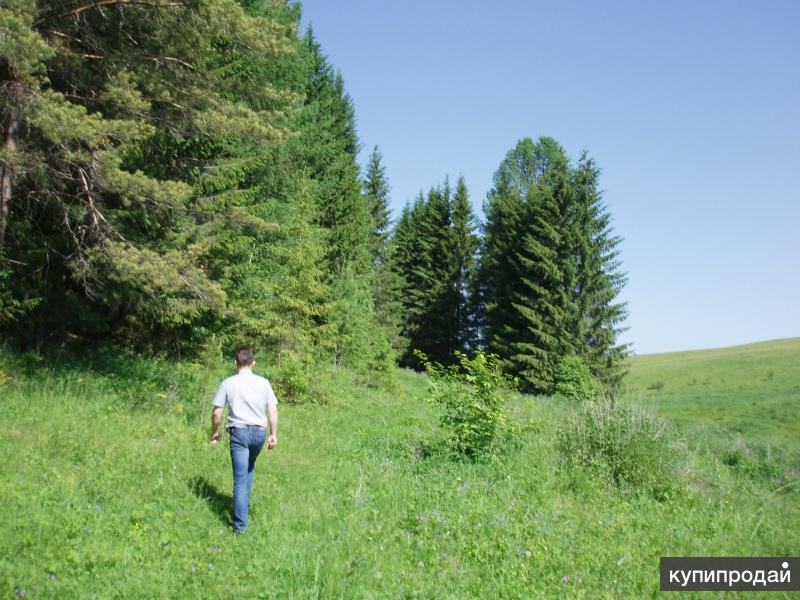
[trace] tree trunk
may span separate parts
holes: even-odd
[[[4,147],[7,157],[0,166],[0,257],[3,252],[10,203],[13,191],[15,172],[12,160],[17,148],[20,123],[19,111],[12,107],[3,117]]]

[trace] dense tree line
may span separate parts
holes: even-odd
[[[24,345],[34,347],[67,339],[114,339],[135,347],[194,352],[213,335],[228,340],[251,339],[270,349],[276,360],[306,365],[319,353],[335,360],[386,368],[391,359],[388,341],[373,312],[372,216],[359,179],[354,109],[340,77],[329,64],[311,33],[299,35],[299,6],[285,2],[265,0],[209,0],[204,2],[130,1],[105,2],[9,0],[1,11],[0,63],[3,140],[0,233],[2,328]]]
[[[565,357],[579,357],[597,378],[613,388],[622,378],[626,346],[616,343],[627,309],[616,298],[626,279],[619,262],[619,238],[613,235],[609,214],[604,207],[598,185],[599,170],[585,152],[576,165],[571,165],[563,149],[552,138],[542,138],[535,142],[526,137],[511,150],[498,168],[484,208],[486,217],[479,248],[464,184],[460,179],[454,196],[446,183],[405,208],[395,228],[393,267],[403,280],[403,333],[412,349],[420,349],[436,362],[452,362],[455,351],[482,347],[499,356],[503,369],[519,378],[524,390],[539,393],[553,393],[558,366]],[[415,365],[413,354],[406,352],[405,363]]]
[[[141,1],[137,0],[8,0],[0,13],[0,331],[24,347],[110,340],[138,349],[194,354],[212,340],[230,345],[245,339],[267,348],[271,360],[297,381],[321,358],[385,377],[394,361],[418,368],[417,349],[441,364],[481,347],[497,354],[506,370],[519,377],[530,392],[551,392],[560,358],[578,355],[600,380],[617,383],[626,349],[616,342],[626,308],[615,299],[624,281],[615,237],[598,188],[598,169],[586,154],[573,165],[554,139],[522,140],[501,163],[485,205],[486,220],[480,233],[463,178],[433,187],[404,208],[396,223],[390,223],[389,182],[380,152],[374,148],[361,175],[354,107],[342,81],[310,31],[299,33],[300,6],[284,0]]]
[[[476,226],[464,179],[459,178],[454,192],[448,180],[442,185],[430,189],[427,195],[420,195],[414,202],[404,208],[394,230],[392,249],[391,266],[401,281],[402,334],[409,343],[401,359],[405,365],[420,366],[413,352],[419,350],[436,362],[449,362],[457,351],[468,351],[471,346],[471,314],[467,307],[469,300],[467,286],[478,242],[475,232]]]

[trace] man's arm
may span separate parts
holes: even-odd
[[[278,417],[277,404],[270,404],[268,407],[268,412],[270,428],[270,434],[268,440],[268,450],[274,448],[277,444]]]
[[[216,444],[220,437],[220,428],[224,408],[215,406],[212,411],[211,416],[211,435],[210,440],[212,444]]]

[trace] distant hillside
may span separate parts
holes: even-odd
[[[625,397],[630,401],[652,407],[675,422],[710,424],[770,443],[778,443],[800,448],[800,337],[724,348],[637,356],[630,359],[630,373],[626,381],[627,390]]]

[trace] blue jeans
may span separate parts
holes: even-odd
[[[255,467],[255,462],[264,445],[266,438],[266,429],[256,426],[230,428],[230,448],[233,476],[233,529],[239,533],[244,531],[248,524],[249,499],[254,477]]]

